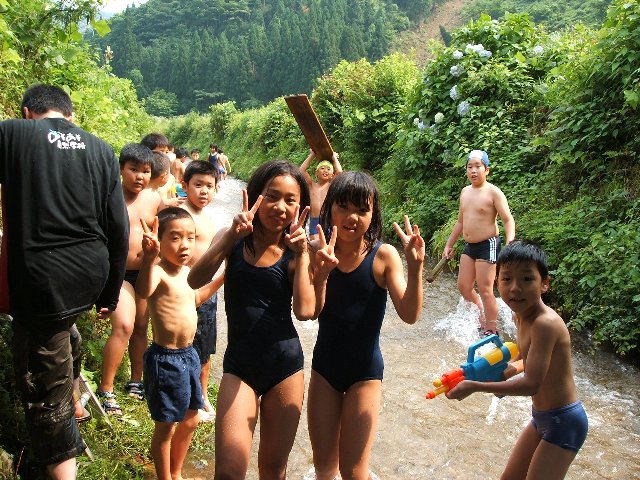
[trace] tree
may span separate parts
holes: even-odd
[[[156,89],[150,96],[144,99],[144,106],[146,111],[151,115],[166,117],[172,116],[176,113],[179,103],[175,93],[166,91],[161,89]]]

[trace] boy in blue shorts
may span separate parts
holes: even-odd
[[[493,289],[496,271],[495,265],[501,242],[497,221],[497,216],[501,218],[505,229],[507,245],[515,236],[515,223],[504,194],[499,188],[487,181],[490,168],[488,153],[481,150],[474,150],[468,155],[466,173],[471,184],[463,188],[460,195],[460,204],[458,220],[454,226],[445,246],[443,257],[450,258],[454,255],[453,247],[462,233],[465,245],[460,261],[458,280],[458,288],[465,301],[474,303],[479,308],[479,331],[482,336],[497,333],[498,306]],[[478,288],[478,294],[474,288],[474,283]]]
[[[185,210],[177,207],[170,207],[159,212],[150,229],[144,219],[140,222],[144,231],[142,243],[143,258],[136,285],[136,293],[142,298],[147,299],[153,328],[153,342],[144,355],[144,388],[151,416],[155,423],[151,446],[151,450],[158,480],[169,480],[181,477],[181,470],[194,431],[198,422],[198,411],[203,405],[202,393],[199,380],[200,362],[198,355],[192,345],[197,323],[196,306],[212,295],[217,288],[212,282],[196,291],[187,284],[188,266],[195,243],[195,224],[190,214]]]
[[[568,330],[562,318],[542,301],[541,295],[549,290],[549,278],[546,254],[534,243],[522,240],[513,242],[503,249],[497,260],[499,294],[515,314],[519,352],[524,366],[524,375],[509,382],[487,382],[464,381],[446,394],[448,398],[462,400],[472,393],[481,391],[501,395],[532,396],[532,419],[519,436],[501,478],[557,479],[564,478],[569,467],[586,438],[588,429],[588,420],[581,402],[577,400],[577,394],[572,371],[571,342]],[[505,378],[515,375],[522,366],[516,367],[517,361],[505,371]]]

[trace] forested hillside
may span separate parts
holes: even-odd
[[[150,0],[141,6],[129,8],[112,19],[110,34],[100,39],[92,38],[103,50],[108,44],[114,53],[112,64],[114,74],[132,79],[140,98],[146,98],[149,112],[160,115],[183,113],[192,109],[203,111],[213,103],[233,100],[244,107],[260,105],[286,93],[310,92],[317,78],[328,71],[343,59],[354,61],[363,58],[377,60],[387,53],[394,33],[420,21],[436,0],[392,1],[384,0],[310,0],[303,2],[291,0],[247,0],[225,1],[186,0],[182,1]]]

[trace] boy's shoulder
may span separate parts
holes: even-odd
[[[562,317],[553,309],[543,303],[544,309],[539,314],[534,317],[530,323],[531,335],[542,335],[550,340],[560,335],[568,334],[568,329]]]

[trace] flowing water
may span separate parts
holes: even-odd
[[[373,473],[382,480],[439,479],[494,479],[499,477],[518,434],[530,420],[531,402],[527,397],[507,397],[500,399],[488,394],[475,394],[462,402],[448,400],[442,396],[430,401],[424,398],[434,378],[466,361],[466,347],[477,339],[475,306],[467,306],[458,293],[454,275],[446,271],[432,284],[425,284],[424,308],[420,321],[414,326],[404,324],[397,316],[390,301],[380,340],[385,363],[382,403],[370,467]],[[587,353],[586,342],[574,338],[574,368],[579,397],[583,402],[589,418],[590,430],[585,444],[569,470],[567,479],[640,479],[640,426],[639,407],[640,377],[638,368],[627,364],[607,352]],[[305,406],[288,466],[288,479],[313,480],[312,453],[307,430]],[[229,225],[234,214],[240,210],[243,184],[230,178],[223,185],[210,208],[216,223],[221,226]],[[311,356],[318,329],[318,321],[296,322],[305,354],[305,376],[308,383]],[[184,478],[212,479],[214,459],[195,454],[185,463]],[[219,383],[227,329],[222,294],[218,313],[218,353],[214,360],[213,381]],[[507,339],[512,338],[515,330],[507,306],[500,301],[500,330]],[[247,479],[257,479],[257,451],[258,425]]]

